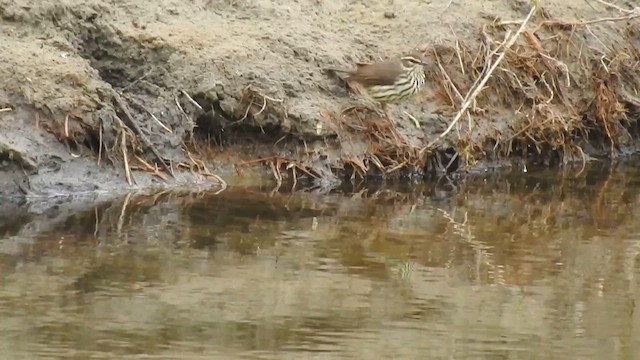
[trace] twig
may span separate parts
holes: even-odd
[[[149,108],[136,99],[131,97],[126,97],[131,101],[137,106],[146,111],[159,126],[169,133],[173,133],[173,131],[158,119]]]
[[[249,85],[242,91],[247,91],[247,90],[251,92],[250,97],[252,98],[248,101],[248,105],[242,118],[236,121],[232,122],[234,125],[241,122],[247,118],[252,106],[255,105],[254,100],[254,95],[258,95],[262,97],[262,103],[261,107],[259,111],[252,115],[254,118],[263,112],[266,108],[267,104],[267,100],[276,103],[283,103],[284,100],[270,97],[263,94],[255,90]]]
[[[496,27],[508,25],[518,25],[522,24],[522,21],[520,20],[507,20],[505,21],[497,21],[499,22],[494,21],[491,25]]]
[[[453,1],[454,0],[449,0],[449,1],[444,10],[443,9],[443,13],[447,10],[448,10],[451,5],[452,5]]]
[[[186,153],[190,161],[195,165],[197,169],[201,174],[206,176],[213,177],[220,185],[221,189],[214,194],[218,194],[226,189],[228,185],[220,176],[209,171],[209,170],[206,166],[203,161],[194,159],[190,151],[186,150]]]
[[[457,150],[450,160],[447,165],[446,165],[444,169],[445,173],[446,173],[455,160],[458,158],[459,154]]]
[[[539,26],[549,26],[547,27],[556,26],[583,26],[591,24],[609,21],[615,21],[628,20],[640,17],[640,8],[636,8],[631,12],[628,15],[616,17],[608,17],[589,20],[575,21],[550,20],[544,21]]]
[[[273,174],[276,180],[277,184],[276,190],[277,189],[279,189],[281,187],[282,183],[282,176],[279,170],[276,166],[274,162],[271,162],[269,163]]]
[[[601,51],[602,55],[605,56],[609,53],[612,53],[612,51],[596,34],[592,31],[590,26],[588,25],[584,25],[586,31],[598,41],[604,49],[606,51]]]
[[[569,71],[568,66],[564,63],[543,53],[541,53],[542,57],[546,58],[551,61],[556,63],[556,67],[560,68],[561,73],[565,76],[567,85],[565,86],[569,87],[571,86],[570,75]]]
[[[65,139],[69,139],[70,138],[69,133],[69,129],[68,124],[69,116],[68,113],[65,117],[64,124],[64,133]]]
[[[69,127],[68,123],[69,121],[69,117],[68,113],[65,117],[64,124],[64,139],[69,142],[74,141],[70,136],[69,131]],[[71,147],[68,142],[67,145],[69,152],[72,157],[76,158],[80,157],[80,154],[75,154],[71,151]]]
[[[177,95],[174,98],[176,104],[178,108],[185,118],[189,123],[190,129],[190,134],[191,140],[193,137],[193,129],[194,129],[196,125],[192,118],[187,114],[181,105]]]
[[[113,97],[120,108],[121,108],[125,115],[126,125],[130,127],[134,132],[142,141],[145,146],[150,150],[151,150],[163,167],[171,176],[175,178],[174,174],[170,167],[166,164],[164,160],[158,151],[142,131],[135,121],[126,104],[119,94],[114,90],[112,88],[112,93]]]
[[[219,175],[212,173],[208,172],[204,174],[207,176],[213,177],[217,181],[220,186],[220,190],[219,190],[214,194],[218,194],[227,189],[228,185],[226,181],[224,181]]]
[[[101,120],[100,124],[99,137],[99,144],[98,159],[97,163],[99,167],[101,163],[102,154],[103,140],[103,125]]]
[[[159,170],[157,166],[153,166],[139,156],[138,155],[134,155],[134,156],[140,163],[144,165],[144,170],[148,171],[152,173],[164,181],[168,181],[166,175],[165,175],[157,170]]]
[[[552,20],[548,20],[541,22],[537,28],[544,26],[552,27],[553,26],[582,26],[597,23],[609,21],[615,21],[628,20],[640,17],[640,6],[630,10],[626,10],[618,7],[612,4],[608,4],[622,12],[626,13],[627,15],[615,17],[608,17],[588,20],[574,21]],[[511,21],[502,21],[493,23],[492,26],[517,25],[524,23],[522,20],[513,20]],[[602,1],[598,2],[606,3]]]
[[[635,8],[630,10],[626,9],[624,9],[614,4],[601,0],[595,0],[598,2],[608,7],[614,8],[615,9],[623,13],[630,14],[635,13],[633,12],[639,11],[640,8],[638,7]]]
[[[434,54],[439,68],[441,72],[445,78],[449,83],[451,87],[455,92],[460,101],[464,101],[464,99],[446,71],[442,65],[438,54],[435,48],[434,49]],[[464,74],[464,67],[462,67],[462,70]]]
[[[318,175],[314,174],[310,171],[308,170],[304,167],[297,164],[295,164],[295,167],[303,172],[309,176],[317,179],[321,179],[320,178]]]
[[[186,113],[180,104],[178,97],[176,95],[175,100],[176,104],[179,109],[186,117],[187,114]]]
[[[173,131],[169,128],[156,117],[149,109],[145,109],[149,114],[156,122],[159,125],[169,133],[173,133]]]
[[[406,111],[403,111],[404,114],[410,118],[413,122],[417,129],[420,129],[421,127],[420,122],[412,115]]]
[[[129,186],[133,186],[133,181],[128,159],[128,153],[126,143],[126,127],[122,120],[119,117],[115,116],[119,123],[121,127],[121,141],[120,145],[123,155],[123,159],[125,170],[125,175]]]
[[[295,190],[297,183],[297,179],[296,166],[294,166],[290,169],[292,169],[293,182],[291,190]]]
[[[455,49],[458,61],[460,65],[461,74],[466,75],[466,71],[464,65],[464,64],[461,53],[460,52],[460,43],[457,35],[453,27],[450,25],[450,29],[455,39]],[[437,52],[437,48],[433,46],[433,51],[436,58],[438,62],[438,64],[442,72],[445,73],[445,72],[440,64],[439,56]]]
[[[427,146],[427,148],[431,148],[436,142],[448,134],[473,102],[477,96],[483,89],[493,72],[504,58],[508,50],[515,42],[536,10],[536,6],[532,6],[527,16],[517,31],[508,41],[505,45],[503,51],[492,65],[485,75],[472,92],[465,97],[466,99],[462,106],[447,129],[431,142]]]
[[[12,108],[8,107],[4,108],[2,108],[0,109],[0,113],[7,112],[9,112],[13,110]]]
[[[189,101],[195,106],[201,110],[203,110],[202,106],[195,101],[186,91],[182,90],[181,89],[181,93],[185,96],[186,96]]]
[[[142,76],[135,80],[130,83],[121,89],[121,91],[124,91],[128,89],[139,82],[140,81],[144,79],[154,71],[156,70],[156,67],[152,67],[152,68],[142,75]]]
[[[401,168],[407,164],[407,161],[402,161],[404,162],[399,163],[391,168],[385,170],[386,173],[391,173]]]

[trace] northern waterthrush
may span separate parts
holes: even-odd
[[[426,65],[421,54],[415,51],[405,55],[376,63],[357,63],[355,70],[336,69],[332,68],[327,70],[335,72],[340,72],[350,74],[344,79],[348,82],[354,81],[360,84],[365,90],[370,97],[380,103],[386,117],[391,120],[387,112],[386,105],[390,103],[396,103],[407,99],[417,94],[421,89],[425,82],[425,75],[423,66]]]

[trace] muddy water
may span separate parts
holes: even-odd
[[[64,358],[71,359],[635,359],[640,353],[640,315],[635,306],[640,297],[640,171],[633,167],[612,170],[603,168],[581,172],[522,174],[463,180],[442,179],[417,187],[346,187],[328,194],[243,189],[214,194],[128,196],[116,202],[99,204],[66,217],[49,216],[33,225],[37,215],[22,216],[0,228],[0,359]]]

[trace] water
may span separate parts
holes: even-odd
[[[220,194],[128,196],[116,202],[69,208],[63,203],[53,210],[6,214],[0,232],[0,359],[518,359],[640,359],[640,313],[634,308],[639,297],[640,255],[640,172],[636,166],[612,170],[602,168],[563,174],[544,172],[457,181],[442,180],[420,186],[344,188],[329,194],[272,192],[261,189],[231,189]]]

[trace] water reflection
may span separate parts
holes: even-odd
[[[259,189],[230,189],[218,195],[167,193],[125,197],[120,201],[67,209],[64,204],[44,212],[18,211],[3,215],[4,223],[0,225],[0,320],[0,357],[10,359],[41,357],[49,358],[278,359],[320,358],[495,359],[631,359],[640,352],[640,317],[637,313],[640,237],[639,169],[632,167],[611,171],[595,168],[579,175],[544,172],[447,181],[408,187],[369,186],[361,188],[344,187],[329,194],[272,192]]]

